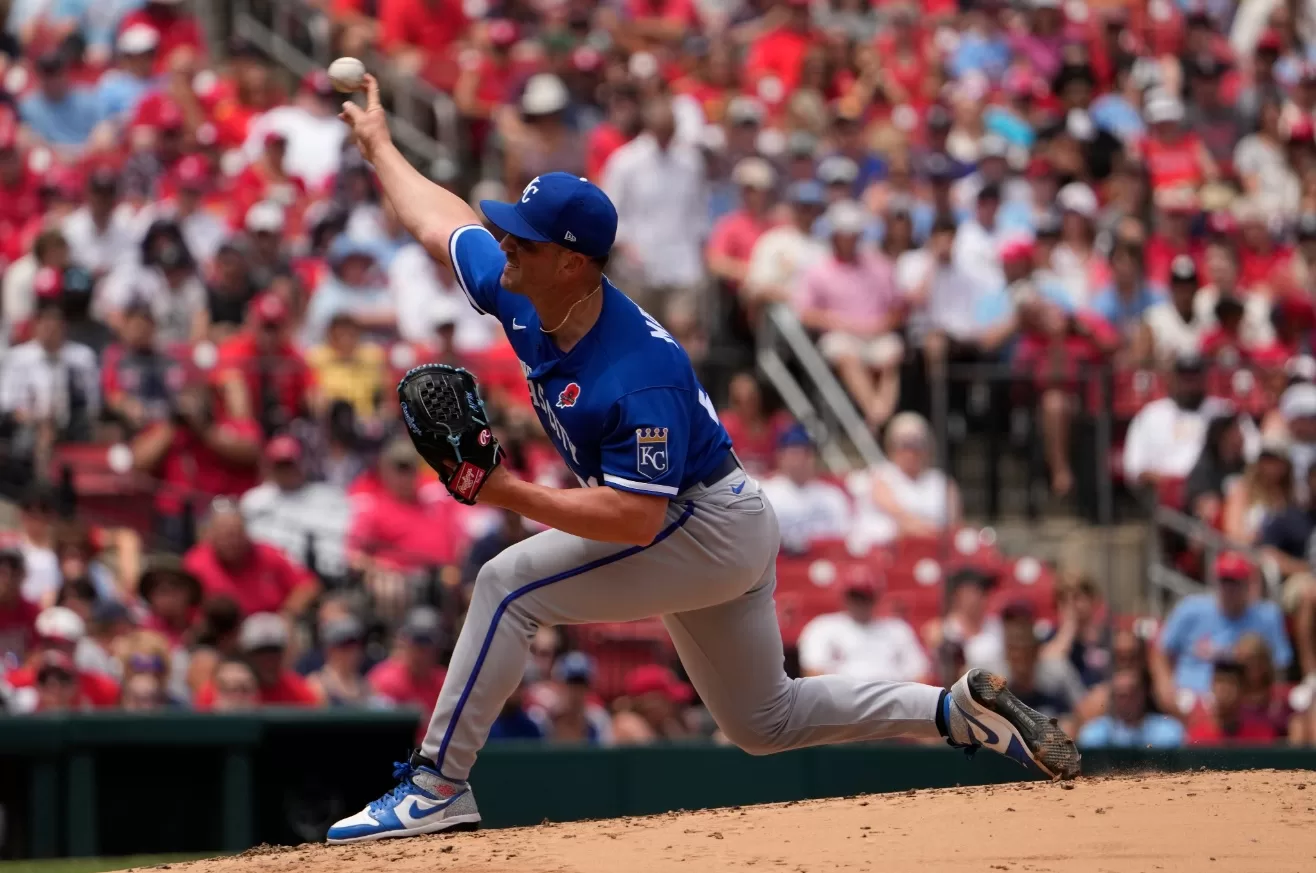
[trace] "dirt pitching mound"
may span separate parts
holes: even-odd
[[[924,791],[512,829],[343,846],[261,847],[234,857],[172,866],[187,873],[431,873],[448,870],[476,873],[666,873],[736,870],[824,873],[837,870],[930,873],[1010,871],[1069,873],[1180,871],[1184,873],[1296,873],[1316,870],[1316,771],[1202,772],[1082,779],[1068,785],[1041,783]]]

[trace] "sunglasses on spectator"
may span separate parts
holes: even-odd
[[[44,685],[49,684],[72,685],[75,680],[74,676],[66,671],[59,669],[48,669],[42,671],[38,676],[38,683]]]
[[[128,667],[131,672],[150,673],[160,674],[164,672],[164,661],[159,655],[145,654],[133,654],[128,660]]]

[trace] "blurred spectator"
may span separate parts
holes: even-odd
[[[596,700],[592,690],[596,670],[593,660],[583,653],[572,651],[562,656],[553,667],[554,693],[548,707],[551,724],[549,736],[556,743],[583,743],[606,746],[612,744],[611,721],[606,709]]]
[[[769,212],[773,202],[772,192],[776,183],[776,172],[767,161],[758,157],[748,157],[738,162],[731,173],[731,180],[738,188],[740,200],[739,208],[719,218],[712,228],[705,251],[708,270],[711,276],[723,283],[725,292],[734,295],[739,293],[746,278],[755,244],[773,225]]]
[[[1199,698],[1212,691],[1212,669],[1216,658],[1231,657],[1240,638],[1249,633],[1259,634],[1271,651],[1276,669],[1285,671],[1291,663],[1293,655],[1279,607],[1271,601],[1256,599],[1257,574],[1255,568],[1239,554],[1227,553],[1220,556],[1215,568],[1216,584],[1213,592],[1187,596],[1178,602],[1167,619],[1158,645],[1151,654],[1158,699],[1163,712],[1181,712],[1177,693],[1187,691]]]
[[[135,469],[156,475],[161,483],[156,495],[158,532],[174,547],[182,549],[190,545],[190,525],[205,502],[218,496],[235,497],[254,486],[260,447],[259,427],[251,419],[224,414],[209,385],[194,382],[183,387],[175,396],[170,418],[151,425],[131,441]]]
[[[87,180],[86,203],[75,210],[63,220],[60,230],[68,246],[70,262],[83,268],[97,278],[106,275],[131,249],[136,242],[132,218],[127,208],[120,208],[118,197],[118,177],[110,167],[100,167],[93,171]]]
[[[474,540],[465,555],[461,577],[462,585],[473,585],[482,566],[503,551],[529,536],[532,532],[529,522],[520,515],[509,510],[500,510],[500,523],[487,534]]]
[[[230,712],[256,709],[261,703],[260,693],[255,674],[245,661],[234,658],[221,661],[215,669],[213,701],[210,709],[216,712]]]
[[[1110,676],[1111,666],[1111,630],[1099,590],[1091,576],[1069,572],[1062,574],[1055,589],[1055,600],[1059,621],[1055,632],[1046,643],[1041,655],[1043,660],[1065,660],[1071,665],[1085,686],[1093,687]]]
[[[35,619],[36,646],[23,666],[8,672],[4,679],[17,692],[13,704],[20,711],[36,711],[44,705],[58,701],[62,708],[80,709],[112,707],[118,703],[119,689],[115,680],[102,674],[79,670],[74,664],[74,652],[85,635],[85,623],[76,613],[62,606],[52,606],[43,610]],[[48,688],[43,676],[47,669],[57,669],[61,674],[53,677],[60,693],[54,698],[48,698],[47,694],[57,689]]]
[[[36,236],[29,251],[13,263],[5,272],[3,282],[3,317],[7,335],[13,339],[19,339],[19,328],[33,318],[39,302],[58,295],[62,283],[58,281],[70,263],[68,245],[60,230],[52,227],[42,229]],[[42,294],[38,294],[36,285],[38,274],[42,279]]]
[[[186,693],[182,696],[195,699],[196,695],[212,681],[217,667],[225,658],[234,658],[240,655],[240,634],[243,618],[242,611],[237,603],[228,597],[215,597],[203,601],[197,612],[195,626],[190,636],[193,644],[189,652],[185,679]]]
[[[43,607],[52,605],[62,580],[58,559],[54,550],[60,500],[51,486],[35,482],[25,490],[20,499],[19,536],[18,547],[22,554],[24,565],[21,592],[24,599]]]
[[[764,404],[763,391],[757,376],[753,372],[745,371],[733,376],[728,387],[728,407],[719,411],[719,417],[731,438],[738,458],[751,475],[764,476],[773,469],[778,440],[786,428],[790,427],[790,415],[784,411],[771,415]]]
[[[937,217],[925,246],[900,255],[896,265],[896,284],[906,296],[910,310],[910,334],[916,348],[921,349],[928,367],[935,370],[953,357],[958,360],[970,355],[966,348],[978,331],[974,317],[979,297],[995,286],[984,287],[958,267],[952,257],[958,228],[952,216],[944,214]]]
[[[287,146],[284,168],[289,175],[301,178],[310,190],[321,190],[330,183],[340,167],[348,128],[337,118],[342,98],[334,89],[324,70],[316,70],[305,76],[294,103],[275,107],[256,118],[250,123],[243,151],[249,161],[257,159],[264,150],[268,133],[279,132],[286,138]]]
[[[61,53],[52,50],[38,58],[35,65],[39,85],[19,102],[19,114],[26,128],[35,140],[71,154],[88,142],[101,119],[103,110],[94,91],[70,83],[67,61]]]
[[[287,621],[280,615],[267,612],[259,612],[247,616],[242,624],[239,639],[239,646],[245,660],[255,677],[259,702],[265,706],[320,706],[323,702],[311,684],[287,667],[287,652],[289,644],[289,630]],[[217,698],[216,686],[213,682],[198,691],[194,704],[199,709],[210,709]],[[216,669],[216,681],[220,678]]]
[[[842,488],[818,478],[816,449],[803,425],[794,425],[780,435],[777,444],[777,474],[762,483],[762,492],[777,515],[781,532],[782,548],[790,552],[803,553],[817,540],[843,538],[850,532],[851,522],[849,502]]]
[[[187,375],[183,362],[165,352],[157,334],[155,316],[150,305],[143,301],[130,303],[121,313],[118,334],[119,340],[106,349],[102,358],[101,384],[106,412],[114,416],[132,433],[169,418],[174,407],[174,394],[185,382]]]
[[[230,415],[255,418],[267,435],[277,431],[302,414],[313,382],[312,374],[289,334],[290,313],[287,303],[273,292],[267,292],[251,302],[246,328],[220,345],[214,379],[220,389]]]
[[[123,33],[137,25],[144,25],[154,30],[159,36],[157,72],[172,69],[178,64],[180,56],[193,57],[203,55],[205,50],[204,39],[197,19],[181,8],[182,0],[147,0],[140,8],[125,15],[119,26]]]
[[[1004,673],[1005,661],[1004,629],[1000,618],[989,612],[987,593],[995,582],[995,576],[970,567],[954,571],[946,580],[947,611],[943,617],[930,620],[922,630],[922,638],[927,651],[938,651],[943,643],[953,643],[962,647],[965,665]]]
[[[792,182],[786,190],[789,221],[764,232],[758,239],[751,252],[744,281],[743,291],[748,303],[769,303],[789,300],[800,276],[809,268],[827,257],[829,249],[812,235],[813,226],[827,205],[822,185],[812,180]]]
[[[147,23],[140,23],[124,28],[119,34],[115,43],[117,55],[115,67],[106,71],[97,82],[96,97],[101,109],[103,118],[119,125],[132,118],[140,102],[160,85],[154,71],[161,34]]]
[[[144,242],[140,265],[124,265],[107,278],[101,286],[97,302],[104,320],[117,329],[121,327],[125,310],[134,303],[145,303],[152,309],[158,338],[162,343],[184,345],[204,337],[207,306],[206,288],[197,273],[196,262],[182,243],[180,230],[172,224],[166,239],[159,239],[149,234]]]
[[[93,424],[100,410],[100,385],[95,353],[86,346],[67,339],[64,310],[58,298],[38,298],[32,328],[32,339],[10,349],[5,356],[0,374],[0,411],[9,414],[20,427],[29,446],[40,440],[66,439],[91,440]]]
[[[856,567],[857,573],[846,581],[843,596],[844,611],[819,615],[809,621],[801,631],[798,644],[801,672],[807,676],[834,674],[860,679],[910,682],[921,681],[930,674],[931,665],[913,629],[901,618],[894,616],[878,616],[875,609],[881,592],[869,569]]]
[[[257,295],[258,289],[245,260],[245,249],[237,240],[228,240],[220,244],[214,253],[207,290],[207,331],[209,339],[217,344],[221,344],[243,327],[248,306]]]
[[[1118,331],[1133,360],[1141,362],[1149,359],[1152,349],[1152,336],[1144,321],[1146,314],[1157,304],[1163,301],[1165,295],[1159,287],[1154,286],[1146,279],[1144,251],[1140,244],[1128,241],[1119,241],[1111,253],[1111,283],[1099,291],[1091,302],[1092,310]]]
[[[167,640],[174,649],[181,649],[194,622],[195,613],[202,600],[202,588],[200,580],[187,568],[179,557],[169,554],[156,554],[146,558],[136,585],[137,593],[148,609],[142,626],[159,634]]]
[[[11,667],[23,662],[26,654],[36,641],[36,619],[41,610],[38,605],[24,598],[21,593],[25,571],[25,566],[22,551],[12,546],[0,547],[0,666]]]
[[[1196,305],[1199,288],[1198,271],[1191,255],[1178,255],[1171,263],[1169,281],[1169,298],[1150,305],[1143,318],[1150,332],[1157,363],[1170,364],[1179,359],[1189,357],[1199,352],[1203,338],[1215,321],[1214,313]]]
[[[294,436],[280,435],[269,441],[264,452],[266,481],[242,495],[239,507],[254,540],[272,546],[291,558],[302,562],[319,575],[332,578],[342,577],[346,570],[344,544],[352,509],[346,494],[342,489],[328,483],[312,482],[306,478],[303,447]]]
[[[524,675],[522,680],[503,704],[490,729],[489,740],[542,740],[547,736],[551,727],[545,715],[537,708],[529,706],[526,697],[527,684]]]
[[[1302,183],[1287,160],[1285,136],[1282,130],[1282,102],[1276,99],[1266,99],[1261,103],[1259,121],[1256,130],[1238,141],[1232,155],[1233,167],[1241,182],[1244,194],[1267,206],[1269,210],[1287,215],[1297,213]]]
[[[1201,454],[1210,420],[1216,416],[1230,414],[1232,410],[1227,402],[1207,396],[1203,361],[1195,356],[1177,359],[1169,388],[1169,396],[1150,402],[1140,410],[1130,423],[1124,445],[1123,468],[1126,481],[1142,486],[1158,487],[1166,479],[1185,480]]]
[[[1292,461],[1294,481],[1299,489],[1298,493],[1299,499],[1305,500],[1308,496],[1306,492],[1307,473],[1316,461],[1316,386],[1303,381],[1290,386],[1280,397],[1278,407],[1282,427],[1272,435],[1288,439],[1288,457]]]
[[[1242,636],[1235,648],[1234,656],[1242,668],[1242,708],[1246,713],[1257,716],[1271,724],[1279,738],[1289,733],[1291,713],[1289,702],[1289,686],[1278,681],[1273,657],[1264,639],[1255,633]]]
[[[323,648],[325,661],[323,667],[307,676],[308,683],[329,706],[365,706],[373,694],[363,675],[365,628],[355,616],[322,623],[318,641]]]
[[[1234,415],[1221,415],[1211,419],[1208,423],[1201,454],[1188,476],[1184,492],[1184,506],[1186,510],[1208,524],[1215,526],[1221,521],[1226,497],[1237,478],[1246,474],[1245,442],[1241,419]],[[1267,450],[1263,441],[1262,454]]]
[[[374,343],[361,341],[361,325],[352,310],[340,310],[330,317],[324,344],[309,348],[305,357],[315,380],[317,405],[323,409],[333,400],[344,400],[351,403],[359,421],[372,421],[377,417],[384,399],[385,363],[383,349]]]
[[[114,673],[122,684],[121,689],[135,677],[141,675],[148,675],[156,682],[162,702],[168,698],[167,688],[174,669],[169,643],[163,635],[150,630],[132,630],[120,637],[113,643],[118,664]]]
[[[439,614],[432,607],[418,606],[410,610],[394,638],[392,655],[367,673],[366,681],[375,695],[390,705],[419,709],[423,718],[432,711],[442,686],[446,671],[439,661],[439,651],[445,636]]]
[[[1079,733],[1076,741],[1081,748],[1174,748],[1184,744],[1186,736],[1182,724],[1172,717],[1148,711],[1149,692],[1139,671],[1126,669],[1115,672],[1111,680],[1109,711],[1084,725]]]
[[[332,270],[314,292],[302,331],[302,343],[311,346],[325,341],[328,329],[335,316],[349,314],[368,337],[385,339],[397,333],[397,317],[388,287],[378,271],[373,249],[346,236],[339,236],[331,245],[327,258]]]
[[[171,222],[179,228],[184,246],[191,256],[203,265],[209,265],[223,244],[230,241],[230,227],[206,206],[206,199],[216,186],[213,169],[208,158],[200,154],[188,154],[178,158],[161,184],[168,190],[165,198],[145,207],[138,212],[135,224],[149,227],[156,221]]]
[[[531,76],[526,82],[519,101],[520,114],[506,113],[501,119],[505,141],[502,181],[510,192],[529,187],[542,174],[555,171],[565,171],[581,176],[586,170],[585,141],[568,121],[567,114],[571,104],[571,94],[562,79],[550,72],[540,72]]]
[[[903,356],[903,345],[896,334],[903,318],[903,303],[894,284],[892,266],[883,254],[860,248],[860,237],[868,217],[861,205],[845,199],[832,205],[825,215],[831,229],[831,255],[804,271],[792,301],[803,326],[819,334],[819,351],[834,366],[871,428],[879,427],[893,412],[899,397],[898,367]]]
[[[655,663],[631,668],[623,682],[624,698],[618,702],[612,725],[614,741],[621,745],[645,744],[688,737],[692,733],[684,720],[684,709],[691,700],[692,690],[689,685],[682,682],[666,667]]]
[[[419,458],[409,440],[397,438],[381,452],[378,470],[378,486],[356,496],[353,516],[347,538],[349,562],[369,577],[455,564],[466,543],[457,503],[441,488],[422,486],[419,470]],[[415,536],[417,529],[428,533],[422,539]]]
[[[885,544],[902,537],[933,537],[959,525],[961,512],[958,486],[941,471],[931,466],[933,447],[930,427],[925,419],[913,412],[901,412],[890,420],[885,435],[886,459],[870,471],[852,474],[848,483],[859,509],[855,534],[866,544]]]
[[[1195,745],[1208,744],[1217,745],[1268,743],[1277,739],[1279,735],[1274,726],[1263,716],[1247,709],[1244,704],[1244,667],[1230,655],[1218,655],[1214,661],[1208,696],[1202,700],[1190,717],[1188,723],[1188,741]]]
[[[136,673],[123,684],[119,706],[126,712],[151,712],[159,709],[168,703],[160,677],[150,673]]]
[[[987,288],[998,287],[1003,281],[1000,259],[1000,230],[997,224],[997,215],[1001,204],[1002,192],[998,184],[985,184],[977,192],[973,217],[959,225],[956,232],[951,255],[954,266],[971,281]]]
[[[1227,485],[1220,529],[1233,541],[1249,545],[1257,542],[1282,548],[1297,548],[1299,556],[1305,556],[1306,522],[1302,518],[1303,513],[1294,506],[1295,484],[1288,444],[1272,439],[1263,441],[1257,459],[1247,466],[1242,475]]]
[[[1012,691],[1026,705],[1049,717],[1058,718],[1070,715],[1087,690],[1073,665],[1063,656],[1043,657],[1043,651],[1036,634],[1036,615],[1028,603],[1015,603],[1007,606],[1003,611],[1001,620],[1004,631],[1005,674]]]
[[[709,228],[705,162],[698,148],[676,139],[676,121],[669,100],[655,100],[644,107],[644,132],[612,154],[604,170],[603,187],[618,209],[618,230],[612,258],[632,277],[623,287],[645,308],[661,319],[675,299],[695,294],[704,274],[701,246]]]

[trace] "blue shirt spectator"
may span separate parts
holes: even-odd
[[[1102,716],[1085,725],[1080,731],[1077,742],[1080,747],[1153,748],[1173,748],[1183,745],[1186,735],[1183,725],[1173,717],[1157,714],[1147,714],[1139,722],[1129,723],[1118,720],[1110,715]]]
[[[63,59],[53,53],[38,59],[37,66],[40,77],[40,87],[22,99],[19,105],[19,114],[24,124],[46,143],[57,146],[81,146],[88,140],[102,116],[96,93],[88,89],[69,86]]]
[[[1218,593],[1187,596],[1177,604],[1167,620],[1161,639],[1161,651],[1170,659],[1176,687],[1204,695],[1210,691],[1215,658],[1231,654],[1239,639],[1250,633],[1258,634],[1271,650],[1276,670],[1286,670],[1292,661],[1293,652],[1285,630],[1283,614],[1276,603],[1269,601],[1247,603],[1247,579],[1221,578]]]
[[[1092,309],[1114,326],[1121,329],[1132,323],[1140,321],[1149,308],[1165,299],[1166,295],[1159,289],[1147,284],[1141,284],[1132,295],[1121,295],[1113,285],[1107,287],[1097,294],[1092,303]]]
[[[158,32],[145,24],[137,24],[125,30],[117,39],[118,62],[116,68],[106,71],[97,84],[96,94],[101,105],[102,117],[117,120],[126,120],[145,96],[160,87],[163,82],[153,75],[159,38]]]
[[[1011,62],[1011,53],[1009,44],[1001,34],[988,35],[970,31],[962,34],[948,64],[953,78],[958,79],[971,72],[980,72],[993,80],[999,79]]]
[[[1112,92],[1101,96],[1092,102],[1088,111],[1093,122],[1097,127],[1114,135],[1125,142],[1132,142],[1143,136],[1146,131],[1145,123],[1139,111],[1119,93]]]

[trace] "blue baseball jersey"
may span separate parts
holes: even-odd
[[[500,280],[507,259],[493,236],[479,225],[459,227],[449,239],[449,253],[458,282],[476,310],[498,318],[525,371],[535,411],[563,459],[582,484],[673,497],[712,474],[724,460],[732,445],[711,401],[697,379],[685,350],[660,324],[607,280],[603,279],[603,307],[597,323],[570,351],[564,354],[541,328],[537,312],[526,297],[506,291]]]

